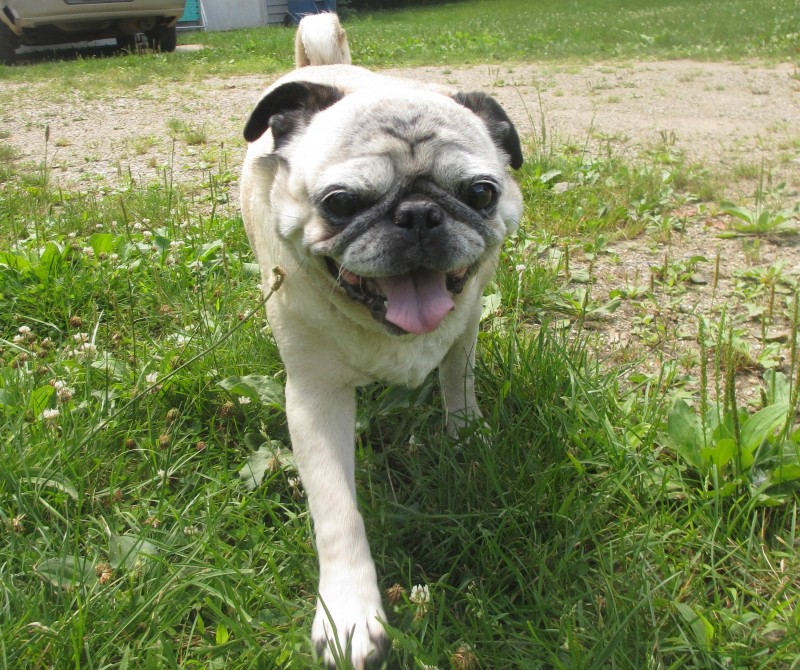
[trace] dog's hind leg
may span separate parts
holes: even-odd
[[[476,303],[467,326],[461,336],[456,339],[439,366],[439,375],[447,417],[447,433],[457,438],[459,431],[471,422],[482,416],[476,400],[474,385],[475,352],[480,318],[480,302]]]

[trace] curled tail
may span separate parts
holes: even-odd
[[[295,43],[295,57],[296,67],[341,64],[351,64],[351,59],[345,31],[342,27],[335,13],[321,13],[308,15],[303,18],[298,26]]]

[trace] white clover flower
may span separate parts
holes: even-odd
[[[87,256],[88,258],[92,258],[94,255],[94,251],[92,247],[86,246],[82,247],[81,251],[83,255]]]
[[[519,264],[517,265],[516,265],[515,269],[518,273],[522,273],[527,269],[525,264]]]
[[[422,606],[427,605],[430,601],[430,591],[428,585],[414,585],[412,588],[409,598],[410,602]]]
[[[68,386],[66,382],[62,380],[57,380],[52,384],[55,389],[58,402],[62,403],[69,402],[73,397],[75,392],[74,388]]]
[[[148,384],[153,384],[157,382],[158,378],[158,374],[157,372],[153,372],[148,374],[147,374],[145,379]]]
[[[98,230],[102,230],[104,225],[99,223],[95,225],[95,229]]]
[[[18,333],[23,336],[25,336],[30,335],[32,331],[31,331],[30,327],[23,325],[18,328]]]
[[[300,499],[303,494],[301,482],[299,477],[290,477],[287,481],[289,488],[291,492],[292,498],[296,499]]]
[[[175,343],[179,346],[183,346],[188,343],[190,338],[184,335],[180,334],[179,334],[174,337]]]
[[[146,239],[150,239],[152,236],[152,232],[148,230],[143,230],[142,232],[142,236]]]
[[[118,261],[119,259],[119,255],[116,253],[112,253],[111,255],[110,253],[109,259],[114,262]]]
[[[73,335],[73,339],[75,342],[79,342],[83,343],[88,342],[89,337],[88,333],[82,332],[80,332]]]
[[[143,225],[139,222],[135,222],[132,227],[135,231],[139,231],[143,229]]]
[[[16,344],[20,344],[25,342],[26,338],[22,335],[16,335],[12,338],[12,342]]]
[[[237,399],[241,405],[246,405],[251,403],[251,398],[246,396],[241,396]]]
[[[90,342],[86,342],[81,345],[78,354],[84,358],[94,358],[97,353],[97,346]]]
[[[76,335],[76,340],[80,343],[77,348],[71,350],[65,353],[69,357],[75,357],[78,361],[90,360],[96,357],[98,350],[95,344],[89,342],[80,340]],[[86,334],[78,334],[82,336]]]
[[[44,409],[41,416],[45,422],[54,422],[59,415],[59,409]]]
[[[171,244],[169,245],[171,249],[179,249],[184,246],[185,243],[181,240],[175,240],[169,243]]]
[[[74,389],[70,387],[66,387],[68,388],[63,389],[57,393],[57,398],[58,402],[63,403],[67,403],[73,398],[74,394]]]

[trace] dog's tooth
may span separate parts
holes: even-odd
[[[361,281],[361,277],[350,271],[340,267],[340,278],[347,283],[353,285],[358,285]]]

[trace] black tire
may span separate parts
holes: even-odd
[[[169,52],[173,52],[177,45],[177,30],[176,26],[169,27],[164,25],[159,25],[152,31],[146,33],[148,45],[153,51]]]
[[[137,36],[135,35],[124,34],[117,36],[116,41],[118,50],[130,53],[136,53],[137,49]]]
[[[0,64],[9,65],[13,65],[16,57],[15,51],[18,45],[18,38],[10,29],[6,24],[0,21]]]

